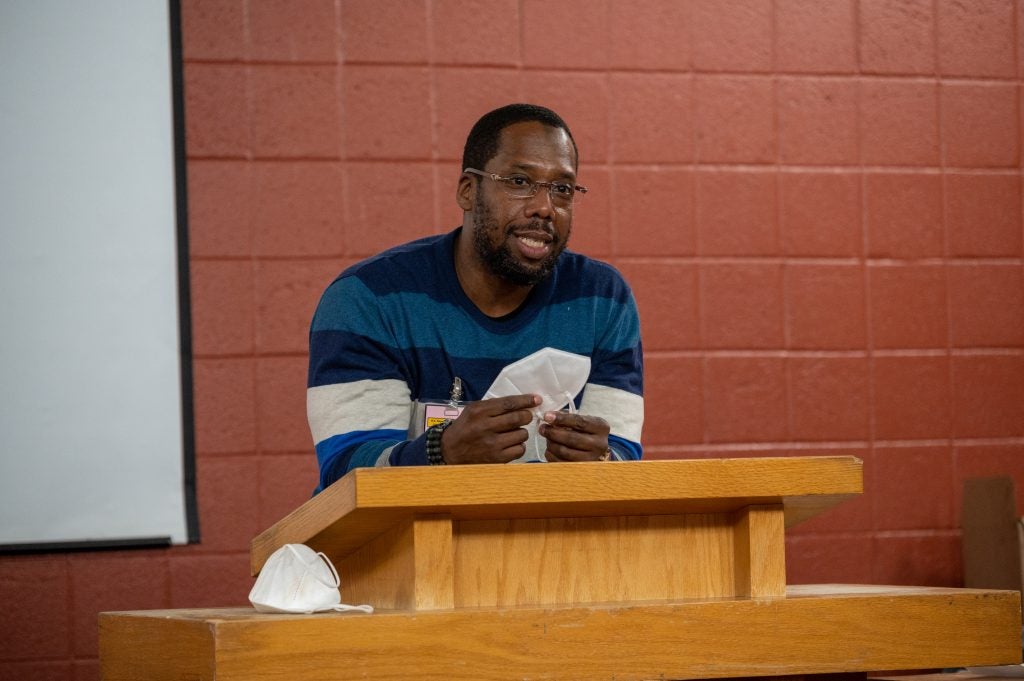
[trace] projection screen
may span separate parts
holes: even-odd
[[[0,6],[0,345],[0,551],[181,543],[198,540],[195,499],[182,126],[178,5],[164,0],[5,0]]]

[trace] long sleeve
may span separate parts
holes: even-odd
[[[403,363],[375,295],[357,277],[342,277],[335,281],[322,296],[310,329],[310,359],[307,389],[307,414],[321,472],[319,489],[326,487],[353,467],[377,465],[382,459],[388,459],[396,446],[405,442],[409,424],[411,401],[409,387],[400,369]]]
[[[607,297],[601,297],[602,303],[594,312],[597,319],[597,343],[591,354],[592,364],[591,375],[583,393],[580,412],[600,416],[610,424],[609,444],[615,458],[621,460],[636,460],[642,457],[641,437],[644,417],[643,382],[643,358],[639,316],[633,295],[628,286],[616,272],[607,285]]]

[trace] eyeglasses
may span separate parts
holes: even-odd
[[[573,203],[574,199],[578,201],[580,197],[588,191],[587,187],[561,182],[546,182],[533,180],[526,175],[518,174],[507,177],[491,173],[487,173],[473,168],[465,168],[463,172],[478,175],[492,180],[500,184],[506,193],[511,197],[524,199],[534,197],[542,186],[546,188],[553,204],[562,207],[570,207]]]

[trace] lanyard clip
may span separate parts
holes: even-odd
[[[452,408],[458,408],[463,397],[463,387],[461,379],[457,375],[453,381],[450,393],[449,406]]]

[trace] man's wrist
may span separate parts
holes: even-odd
[[[452,420],[446,420],[441,423],[431,427],[426,432],[426,449],[428,465],[444,465],[447,463],[443,457],[442,448],[442,438],[444,431],[452,422]]]

